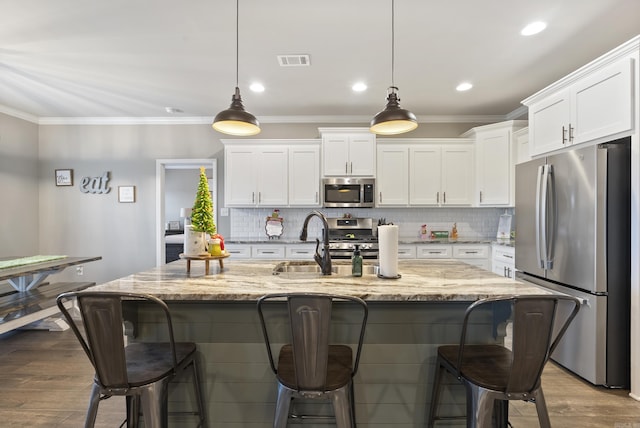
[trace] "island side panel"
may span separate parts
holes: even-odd
[[[425,427],[431,393],[437,345],[459,342],[462,318],[469,302],[369,302],[369,319],[359,371],[355,378],[356,412],[359,428],[403,427]],[[250,428],[271,428],[276,398],[276,382],[270,369],[255,302],[200,302],[168,302],[173,315],[176,340],[197,342],[206,405],[211,427]],[[187,377],[170,388],[170,411],[182,411],[194,409],[192,387]],[[157,331],[157,318],[143,307],[138,310],[137,341],[165,340]],[[464,414],[465,405],[464,390],[455,384],[443,394],[442,414]],[[486,341],[493,341],[494,318],[490,312],[473,326],[473,337]],[[344,323],[345,330],[354,326],[350,314],[335,310]],[[315,410],[330,411],[329,405],[303,404],[299,408],[311,407]],[[183,421],[171,416],[171,426],[179,426]],[[326,427],[327,423],[305,424],[306,427]]]

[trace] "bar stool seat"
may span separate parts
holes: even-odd
[[[169,382],[187,369],[191,369],[198,412],[186,412],[198,416],[197,427],[207,426],[196,360],[196,344],[191,342],[175,342],[170,312],[166,304],[154,296],[143,294],[85,291],[60,294],[57,298],[57,304],[79,341],[95,370],[95,375],[84,426],[89,428],[95,425],[99,402],[112,396],[127,396],[127,427],[138,427],[141,408],[146,427],[168,427],[167,395]],[[158,322],[158,334],[168,336],[168,342],[125,344],[123,332],[123,303],[131,301],[149,303],[159,309],[164,315],[166,323]],[[77,303],[82,320],[81,325],[69,312],[66,305],[74,299]]]
[[[448,372],[464,385],[466,390],[466,427],[471,428],[488,428],[494,425],[505,428],[508,424],[508,400],[531,401],[535,403],[540,426],[544,428],[551,427],[540,378],[545,364],[580,308],[580,300],[574,297],[562,295],[530,295],[482,299],[472,304],[465,313],[460,342],[456,345],[443,345],[438,347],[435,376],[429,414],[428,427],[433,428],[436,421],[442,419],[452,419],[456,417],[442,417],[437,414],[443,374]],[[512,350],[500,344],[479,344],[469,343],[471,339],[467,334],[470,317],[480,308],[500,304],[508,306],[513,329]],[[566,302],[561,311],[559,307],[561,302]]]
[[[263,296],[258,302],[258,310],[270,364],[278,383],[278,391],[273,428],[286,428],[289,418],[312,419],[327,417],[316,415],[300,415],[290,412],[291,402],[297,398],[330,400],[333,408],[337,428],[352,428],[356,426],[353,379],[357,371],[363,342],[368,313],[368,307],[364,301],[356,297],[333,295],[318,293],[283,293]],[[355,357],[351,346],[339,343],[330,343],[330,336],[334,301],[353,304],[360,310],[357,323],[359,327]],[[284,335],[289,341],[280,347],[276,366],[272,350],[267,318],[265,317],[266,301],[286,301],[289,324],[289,333]],[[278,325],[282,325],[281,318],[275,317]]]

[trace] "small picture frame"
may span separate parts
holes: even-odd
[[[135,201],[135,186],[131,186],[130,185],[126,186],[118,186],[118,201],[121,203],[134,203]]]
[[[73,169],[55,169],[55,180],[56,186],[73,186]]]

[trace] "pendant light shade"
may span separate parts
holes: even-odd
[[[392,36],[392,51],[391,70],[392,84],[388,89],[387,102],[385,109],[375,115],[371,121],[370,126],[370,131],[376,134],[383,135],[392,135],[404,133],[416,129],[418,125],[416,117],[413,113],[400,107],[400,100],[397,93],[398,89],[394,83],[395,42],[394,27],[394,0],[392,0],[391,20],[392,22],[391,28]]]
[[[399,100],[397,93],[398,88],[393,86],[388,89],[387,103],[385,109],[374,116],[370,124],[370,131],[376,134],[383,135],[392,135],[404,133],[416,129],[418,125],[416,117],[413,113],[400,107]]]
[[[242,101],[239,88],[236,86],[230,107],[217,114],[212,125],[214,129],[222,133],[237,136],[249,136],[258,134],[261,130],[258,121],[255,116],[245,110]]]
[[[253,115],[245,110],[241,97],[238,83],[239,43],[239,0],[236,0],[236,85],[231,104],[229,108],[218,113],[215,117],[212,125],[213,129],[225,134],[237,136],[249,136],[258,134],[261,130],[257,118]]]

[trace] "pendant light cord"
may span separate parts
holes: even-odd
[[[236,87],[240,86],[239,85],[239,0],[236,0]]]
[[[391,28],[392,36],[391,34],[392,50],[392,58],[391,71],[392,83],[392,87],[395,87],[394,73],[395,53],[395,38],[394,23],[395,21],[394,16],[394,12],[395,8],[394,6],[395,0],[391,0],[392,8],[391,15],[392,19]]]

